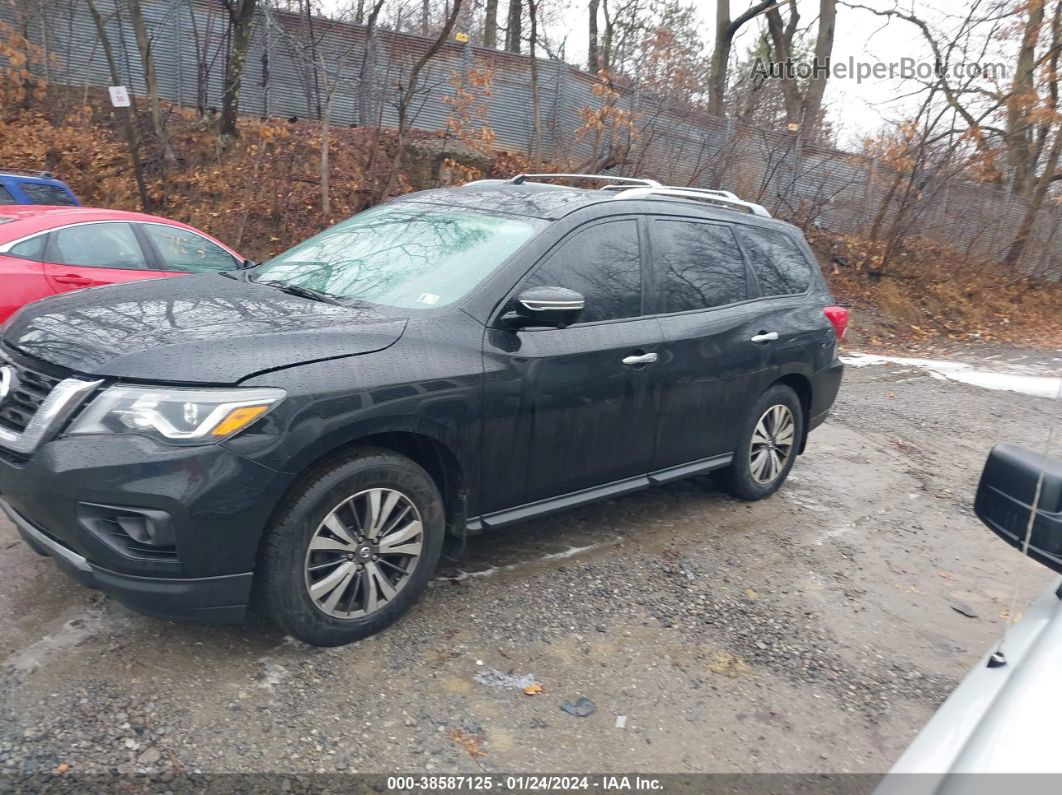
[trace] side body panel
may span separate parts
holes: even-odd
[[[1,324],[18,309],[28,303],[54,294],[44,274],[44,267],[41,262],[19,257],[0,255],[0,322]]]

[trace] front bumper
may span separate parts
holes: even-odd
[[[214,623],[237,623],[244,619],[252,582],[252,573],[194,579],[188,578],[174,579],[123,574],[93,565],[80,555],[38,529],[0,498],[0,508],[13,523],[24,540],[38,553],[52,558],[63,572],[83,585],[105,591],[131,610],[166,619],[204,621]]]
[[[161,617],[225,622],[241,620],[248,602],[260,539],[278,499],[287,487],[286,477],[218,445],[191,448],[167,447],[140,436],[64,437],[40,446],[27,461],[0,455],[0,506],[34,550],[53,558],[63,571],[79,582],[111,594],[133,610]],[[86,506],[117,507],[164,517],[176,540],[164,556],[133,544],[120,545],[86,518]]]

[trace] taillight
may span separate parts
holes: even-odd
[[[846,308],[835,306],[828,306],[823,310],[824,314],[829,320],[833,326],[838,340],[843,340],[849,320],[849,312]]]

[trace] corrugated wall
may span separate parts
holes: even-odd
[[[615,153],[622,162],[613,170],[658,178],[669,183],[728,188],[767,207],[780,216],[817,224],[839,232],[858,232],[872,224],[887,189],[888,174],[861,155],[800,144],[793,136],[690,113],[636,92],[624,91],[613,101],[633,118],[630,137],[610,126],[600,138],[585,128],[584,112],[599,110],[606,100],[594,93],[595,77],[560,62],[538,61],[543,157],[577,166]],[[314,118],[333,84],[332,121],[337,124],[357,124],[359,96],[369,96],[368,118],[396,127],[398,89],[413,62],[430,44],[430,39],[379,31],[372,49],[368,91],[359,91],[358,74],[365,51],[365,28],[316,18],[311,20],[264,6],[257,16],[241,94],[240,111],[273,116]],[[161,97],[183,104],[219,107],[226,48],[227,21],[220,3],[207,0],[142,0],[148,26],[154,39]],[[488,66],[494,75],[487,116],[498,149],[528,151],[532,135],[530,58],[453,43],[447,43],[425,70],[411,113],[415,128],[443,130],[452,110],[443,97],[454,95],[454,85],[471,65]],[[927,192],[908,232],[981,255],[998,257],[1006,250],[1024,213],[1024,204],[1000,191],[956,180]],[[104,86],[111,81],[92,18],[83,0],[25,0],[24,9],[31,37],[53,54],[50,79],[66,84]],[[123,79],[137,94],[144,91],[138,52],[123,2],[99,0]],[[1043,208],[1024,268],[1062,278],[1059,207]],[[205,55],[206,73],[200,87],[197,52]]]

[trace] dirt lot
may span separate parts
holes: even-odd
[[[968,509],[984,455],[993,442],[1007,439],[1041,448],[1058,405],[1049,399],[969,385],[920,366],[877,363],[850,369],[833,418],[817,432],[782,492],[765,502],[744,505],[725,497],[704,480],[675,484],[478,538],[450,549],[444,569],[422,603],[396,627],[368,641],[342,649],[314,650],[260,626],[230,628],[178,625],[141,617],[69,581],[20,542],[11,526],[0,521],[0,640],[6,660],[0,684],[0,771],[147,771],[165,780],[182,771],[427,771],[876,772],[885,771],[941,701],[999,633],[1018,573],[1024,572],[1020,603],[1027,603],[1051,579],[1049,572],[1026,562],[977,523]],[[1062,360],[1010,351],[946,351],[985,368],[1059,374]],[[538,696],[501,686],[492,672],[532,676],[544,689]],[[582,696],[597,705],[592,715],[576,718],[559,707]]]

